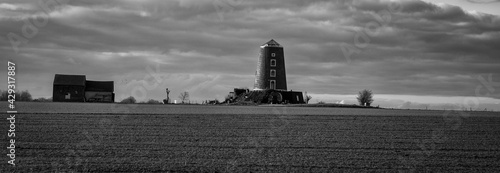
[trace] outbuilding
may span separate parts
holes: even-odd
[[[88,81],[87,79],[86,83],[85,92],[85,96],[86,102],[114,102],[114,85],[113,81]]]
[[[85,75],[70,75],[56,74],[54,79],[53,88],[53,101],[56,102],[84,102],[85,100],[85,91],[86,79]]]

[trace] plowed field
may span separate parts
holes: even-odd
[[[140,105],[69,103],[17,103],[16,126],[16,167],[7,164],[8,141],[7,132],[9,128],[6,104],[2,102],[0,111],[4,122],[1,127],[3,155],[0,172],[206,172],[373,172],[423,171],[444,172],[500,172],[500,112],[471,112],[330,108],[283,107],[229,106],[172,105]]]

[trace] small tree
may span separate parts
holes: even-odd
[[[359,92],[358,97],[357,95],[357,99],[360,105],[363,106],[370,106],[373,101],[374,101],[373,98],[373,94],[371,90],[369,90],[365,89],[365,90]]]
[[[185,92],[182,92],[179,96],[178,98],[180,99],[182,103],[184,103],[188,101],[189,99],[189,94],[186,90]]]
[[[312,98],[312,96],[308,95],[306,91],[305,93],[306,99],[306,104],[308,104],[308,103]]]
[[[131,97],[128,97],[122,100],[120,103],[131,104],[132,103],[136,103],[136,99],[134,97],[130,96]]]

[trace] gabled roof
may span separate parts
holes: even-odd
[[[86,91],[93,91],[110,92],[114,92],[114,82],[112,81],[86,81]]]
[[[261,47],[282,47],[280,44],[273,39],[271,39],[271,40],[262,45]]]
[[[68,85],[81,86],[85,86],[86,80],[86,76],[84,75],[72,75],[56,74],[54,80],[54,85]]]

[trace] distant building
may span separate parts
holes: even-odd
[[[85,75],[70,75],[56,74],[54,79],[53,88],[53,101],[56,102],[114,102],[114,85],[113,81],[87,81]]]
[[[284,55],[283,47],[279,43],[272,39],[260,47],[260,55],[257,64],[257,68],[255,76],[254,90],[263,90],[267,89],[282,90],[287,90],[287,86]]]
[[[85,89],[86,79],[85,75],[66,75],[56,74],[54,79],[53,88],[53,101],[56,102],[84,102],[85,100]]]
[[[285,65],[284,52],[283,47],[279,43],[272,39],[261,46],[260,47],[260,53],[259,58],[257,62],[257,67],[255,75],[254,92],[259,92],[263,91],[264,97],[258,95],[260,94],[254,94],[256,98],[250,98],[255,101],[260,102],[266,101],[269,103],[283,103],[298,104],[305,103],[304,101],[302,92],[298,91],[287,91],[287,85]],[[266,92],[270,90],[270,92]]]
[[[300,104],[305,103],[303,96],[303,93],[300,91],[281,91],[280,93],[282,96],[282,98],[285,103],[296,104]]]
[[[244,94],[249,92],[249,89],[243,88],[234,88],[234,95],[236,96],[240,96],[238,95]]]
[[[85,94],[86,102],[114,102],[114,85],[113,81],[86,81]]]

